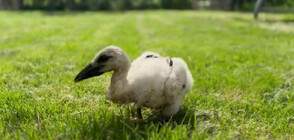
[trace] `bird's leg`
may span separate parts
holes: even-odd
[[[134,122],[139,123],[143,121],[142,112],[141,114],[141,109],[139,106],[137,109],[137,117],[135,117]]]
[[[143,119],[141,111],[141,108],[139,106],[137,109],[137,117],[141,119]]]

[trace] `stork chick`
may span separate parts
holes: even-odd
[[[180,58],[163,58],[158,54],[150,52],[145,52],[137,59],[132,63],[128,56],[126,54],[121,48],[114,46],[109,46],[99,52],[89,65],[84,68],[75,78],[74,81],[77,82],[96,76],[98,76],[106,72],[114,71],[112,76],[110,85],[107,90],[106,94],[106,98],[116,103],[123,104],[134,103],[137,107],[137,116],[136,121],[144,120],[141,113],[141,107],[146,107],[159,110],[164,115],[168,117],[175,115],[179,111],[183,99],[186,93],[192,88],[193,82],[193,78],[185,62]]]

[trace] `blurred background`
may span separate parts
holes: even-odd
[[[105,10],[114,11],[133,10],[156,9],[193,9],[197,10],[201,9],[210,10],[216,10],[239,11],[252,11],[257,0],[0,0],[0,9],[15,10],[76,10],[80,11],[87,10]],[[267,7],[272,7],[287,8],[294,7],[294,0],[267,0],[262,4]]]
[[[0,140],[11,139],[132,139],[269,139],[294,139],[294,13],[270,13],[264,12],[293,12],[294,0],[0,0]],[[76,84],[73,80],[77,73],[91,61],[97,52],[109,45],[116,45],[121,47],[133,61],[145,51],[157,52],[163,56],[180,57],[186,61],[191,71],[195,81],[192,91],[186,95],[181,110],[172,120],[165,122],[150,110],[144,109],[143,114],[146,118],[146,122],[141,125],[135,125],[131,119],[135,116],[136,109],[131,106],[122,106],[108,101],[105,96],[105,90],[110,82],[111,73]],[[253,20],[253,11],[257,12],[261,11],[257,20]]]

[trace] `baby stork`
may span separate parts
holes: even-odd
[[[106,98],[114,102],[122,104],[134,103],[137,107],[137,116],[134,120],[139,122],[143,120],[141,112],[141,107],[146,107],[158,110],[164,115],[168,117],[176,114],[179,110],[183,99],[186,93],[191,90],[193,83],[193,78],[185,62],[180,58],[166,58],[162,57],[158,54],[150,52],[144,52],[141,56],[131,63],[131,61],[125,52],[121,48],[114,46],[109,46],[98,53],[91,63],[87,66],[75,77],[74,81],[78,82],[91,77],[98,76],[106,72],[114,71],[112,76],[110,85],[107,90],[106,94]]]

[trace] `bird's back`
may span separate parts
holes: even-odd
[[[139,106],[144,106],[152,108],[158,108],[165,105],[170,104],[180,104],[184,96],[191,88],[193,83],[193,79],[189,70],[186,64],[183,60],[179,58],[175,58],[169,59],[158,56],[154,57],[150,57],[144,53],[143,55],[133,62],[129,71],[127,79],[132,88],[133,95],[135,96],[136,104]]]

